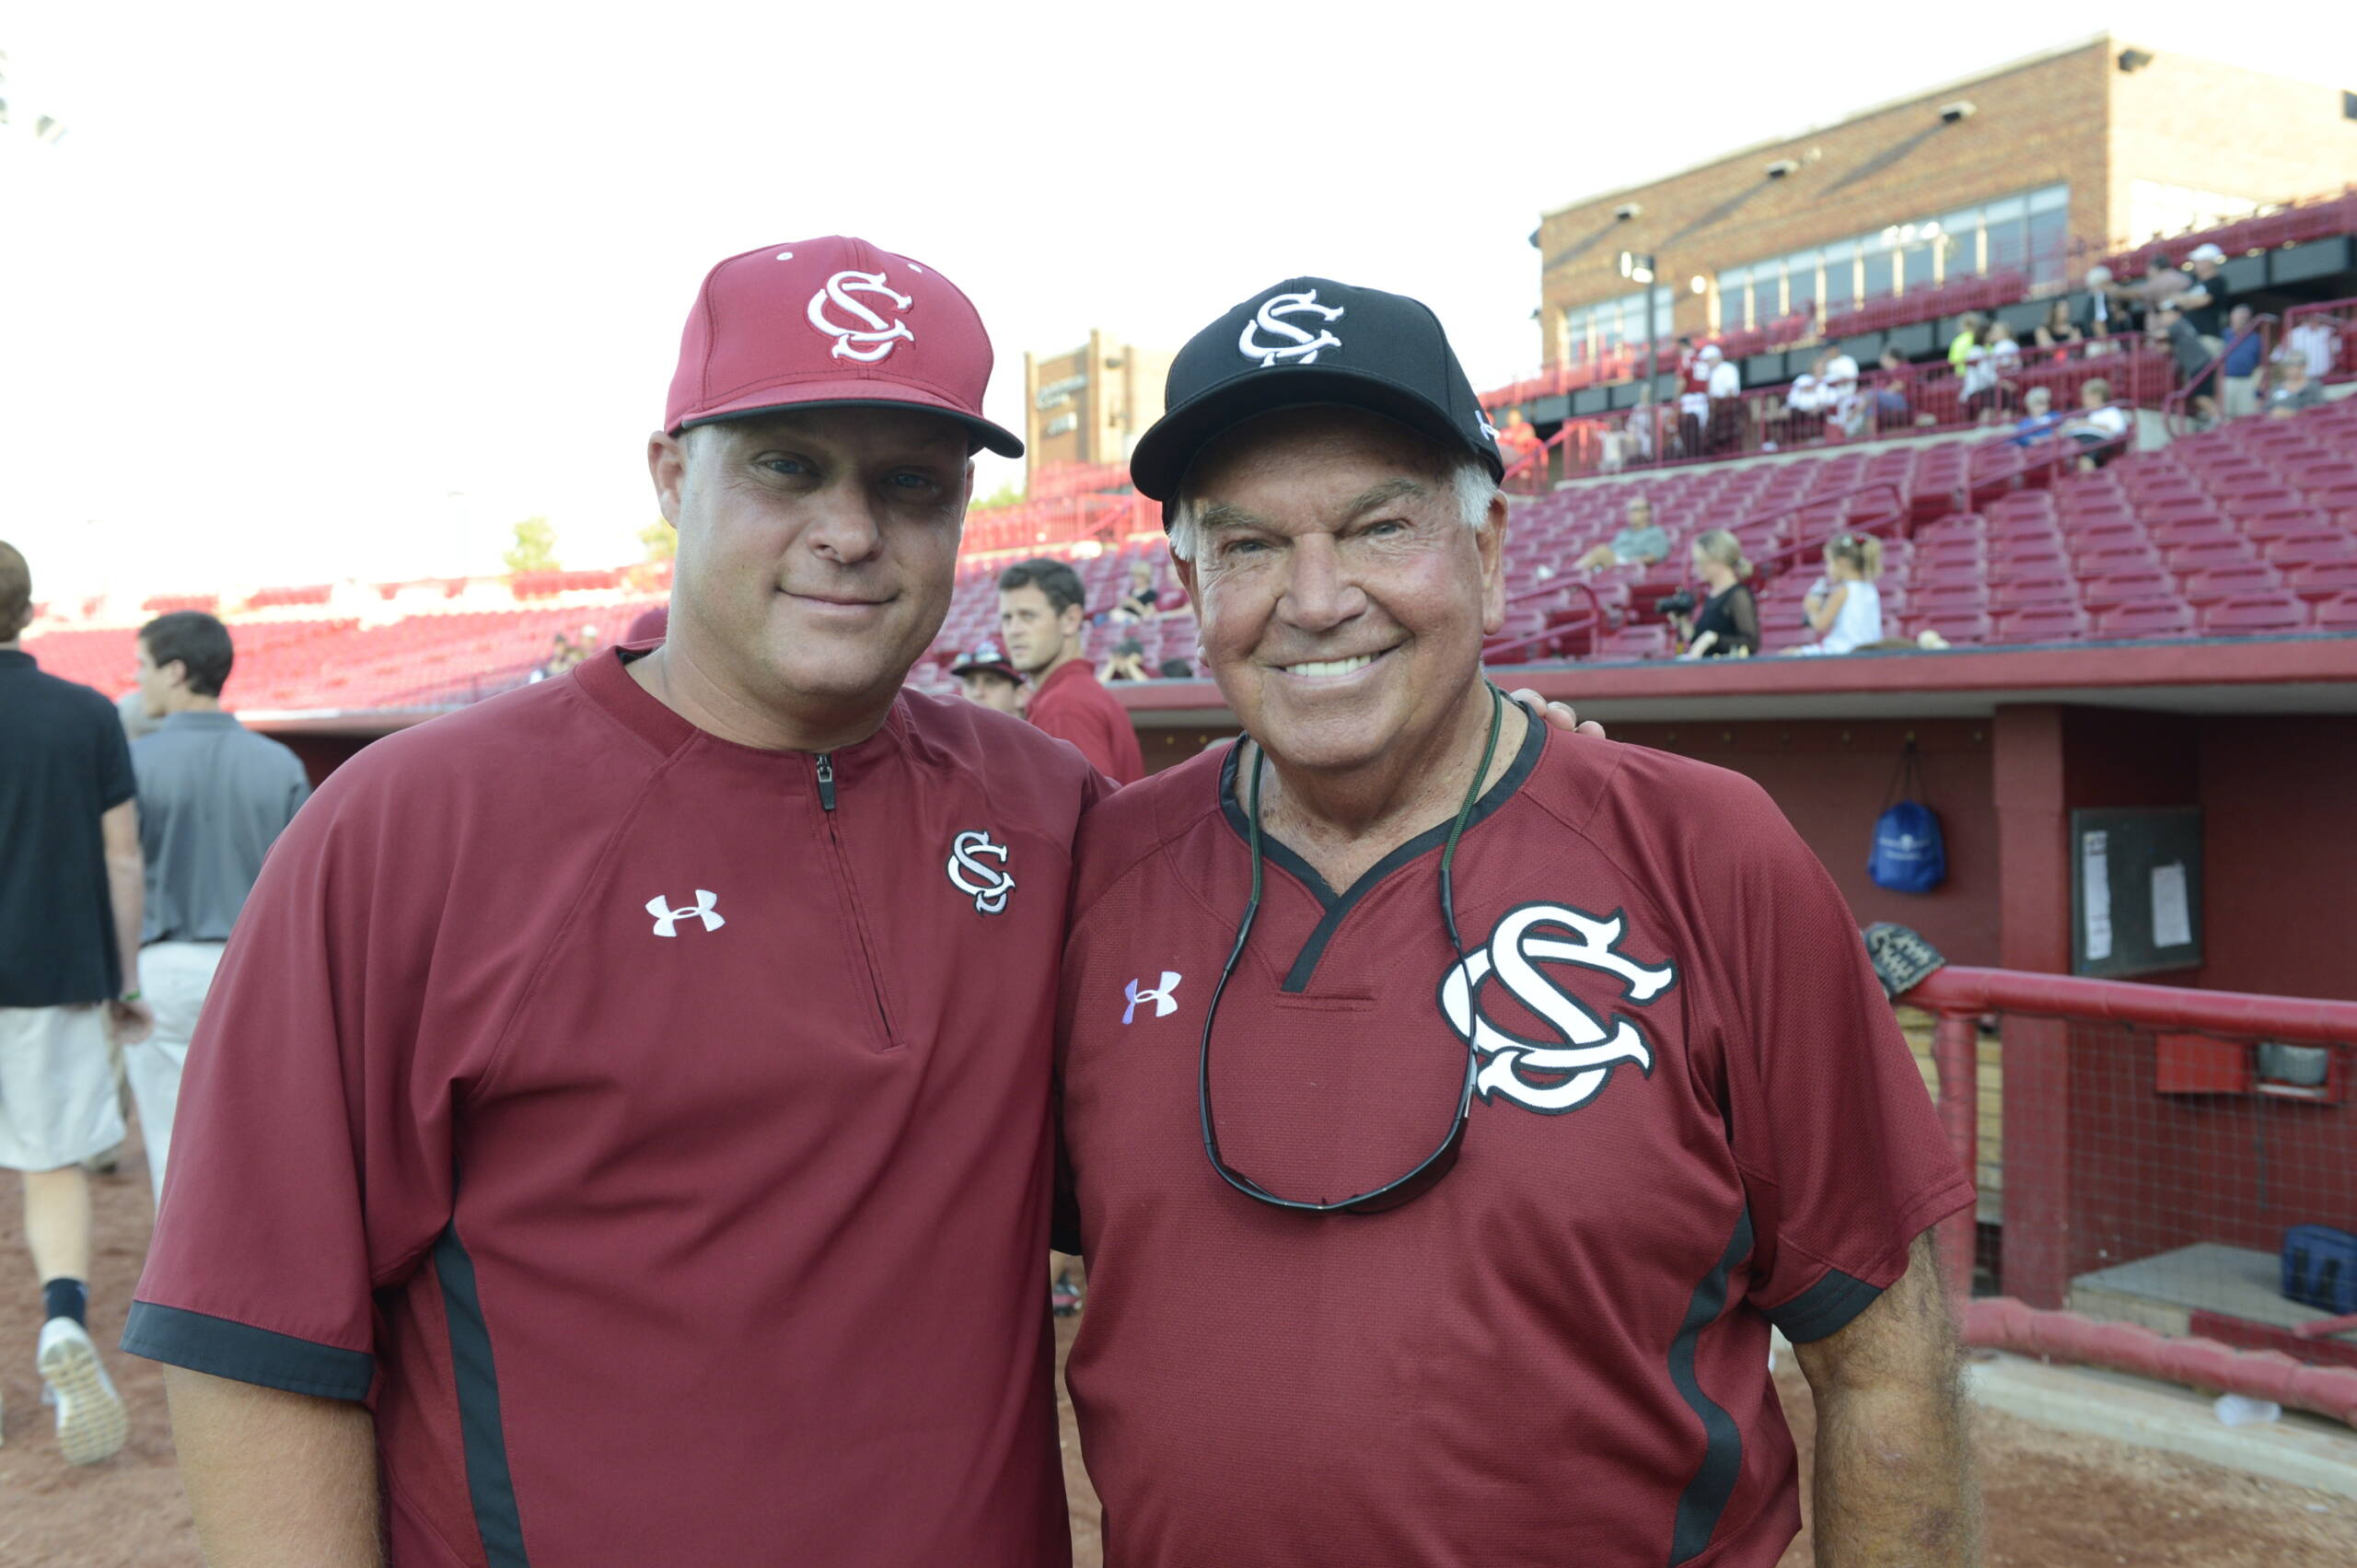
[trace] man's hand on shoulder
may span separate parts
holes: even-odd
[[[1572,705],[1545,699],[1535,690],[1527,687],[1515,690],[1509,695],[1527,709],[1533,719],[1541,720],[1559,730],[1596,738],[1604,738],[1607,731],[1596,721],[1580,722]]]

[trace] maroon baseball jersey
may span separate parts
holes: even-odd
[[[877,736],[826,757],[741,748],[696,728],[644,691],[615,656],[374,744],[334,774],[275,847],[228,948],[189,1060],[163,1213],[123,1343],[130,1351],[231,1378],[374,1405],[394,1560],[404,1567],[591,1563],[1060,1564],[1068,1557],[1041,1272],[1054,1172],[1048,1114],[1056,969],[1076,819],[1102,785],[1076,756],[1004,714],[903,693]]]
[[[1406,843],[1342,891],[1271,841],[1262,910],[1217,1014],[1212,1060],[1217,1132],[1229,1164],[1283,1197],[1336,1200],[1399,1178],[1446,1134],[1471,1046],[1481,1067],[1459,1164],[1434,1190],[1387,1214],[1314,1215],[1274,1210],[1226,1187],[1208,1166],[1198,1122],[1198,1041],[1251,880],[1231,749],[1198,758],[1109,798],[1084,824],[1059,1022],[1063,1118],[1091,1294],[1067,1371],[1111,1562],[1128,1568],[1711,1563],[1712,1568],[1771,1568],[1798,1526],[1794,1450],[1766,1369],[1770,1322],[1805,1342],[1839,1330],[1903,1272],[1914,1236],[1971,1198],[1840,896],[1764,793],[1740,776],[1666,754],[1530,727],[1511,769],[1481,799],[1455,859],[1456,913],[1467,951],[1450,949],[1437,904],[1442,825]]]
[[[1126,710],[1104,687],[1086,659],[1073,659],[1040,682],[1028,703],[1027,715],[1039,730],[1073,744],[1096,768],[1117,784],[1128,785],[1144,777],[1144,770],[1134,727]]]

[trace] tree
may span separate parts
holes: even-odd
[[[970,503],[970,511],[981,511],[1012,506],[1021,504],[1024,499],[1022,493],[1012,482],[1004,484],[991,495],[975,499]]]
[[[676,557],[677,532],[668,522],[659,518],[641,530],[636,537],[645,548],[644,563],[652,564],[670,561]]]
[[[544,516],[519,520],[514,527],[514,542],[502,558],[511,573],[517,575],[561,570],[554,552],[555,528]]]

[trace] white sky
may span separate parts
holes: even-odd
[[[2297,49],[2280,30],[2293,13],[2262,8],[2241,37],[2218,6],[1980,0],[1964,6],[1237,5],[1225,0],[1142,6],[716,5],[700,7],[163,5],[52,5],[0,22],[14,125],[0,131],[0,528],[32,561],[40,598],[493,571],[517,518],[550,515],[566,565],[621,564],[654,512],[641,460],[698,278],[723,254],[827,232],[854,232],[941,267],[979,303],[999,353],[987,412],[1020,430],[1021,352],[1066,350],[1095,326],[1170,348],[1231,302],[1283,275],[1316,272],[1417,295],[1436,308],[1477,384],[1503,382],[1534,364],[1537,254],[1526,242],[1540,211],[2105,29],[2279,72],[2357,67],[2357,7],[2308,8]],[[36,147],[21,133],[37,112],[66,122],[64,140]],[[986,465],[979,492],[1020,475]]]

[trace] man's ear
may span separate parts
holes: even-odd
[[[680,499],[686,479],[688,459],[683,441],[659,430],[649,436],[647,450],[648,468],[662,517],[676,527],[680,514]]]
[[[1476,536],[1482,566],[1482,618],[1485,635],[1493,635],[1503,627],[1505,617],[1505,576],[1504,569],[1504,552],[1509,511],[1503,491],[1492,497],[1487,517]]]

